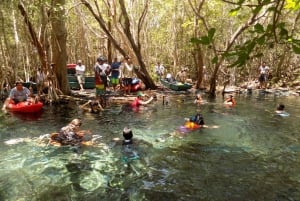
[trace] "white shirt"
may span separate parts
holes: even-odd
[[[163,74],[164,73],[164,69],[165,69],[163,65],[161,63],[160,65],[156,65],[155,67],[155,71],[160,74]]]
[[[262,74],[266,74],[269,69],[269,67],[267,66],[260,66],[260,73]]]
[[[83,75],[85,71],[85,66],[81,64],[82,65],[76,65],[75,70],[76,70],[76,74],[81,75]]]

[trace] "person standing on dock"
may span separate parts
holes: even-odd
[[[78,60],[76,67],[75,67],[77,79],[80,86],[80,91],[84,91],[85,77],[84,78],[85,69],[85,65],[83,65],[81,60]]]

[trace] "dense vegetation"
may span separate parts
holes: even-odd
[[[63,93],[69,95],[70,91],[66,76],[67,72],[65,67],[67,63],[73,63],[80,58],[87,67],[89,73],[93,74],[93,66],[97,56],[105,54],[110,62],[115,55],[121,58],[128,55],[132,60],[135,67],[135,73],[145,84],[147,88],[155,88],[153,67],[158,60],[167,67],[167,71],[175,74],[181,67],[188,67],[191,78],[197,81],[196,88],[207,86],[212,97],[216,95],[216,85],[221,85],[228,80],[235,85],[257,78],[258,68],[262,61],[266,61],[272,70],[272,82],[273,86],[287,85],[291,86],[298,83],[300,72],[299,60],[300,48],[300,32],[299,28],[300,10],[300,0],[189,0],[185,1],[177,0],[143,0],[139,1],[129,0],[104,0],[98,1],[86,0],[5,0],[0,2],[0,27],[1,31],[0,40],[0,64],[1,68],[0,77],[0,91],[6,86],[11,86],[18,79],[28,80],[36,74],[37,69],[41,67],[45,72],[50,70],[51,64],[55,64],[54,73],[49,79],[53,79],[54,83],[53,87]],[[206,72],[207,80],[203,79]]]

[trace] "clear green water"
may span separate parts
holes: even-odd
[[[80,200],[84,201],[109,200],[157,200],[161,201],[178,200],[233,201],[272,200],[276,201],[295,200],[300,200],[300,129],[299,125],[300,109],[299,97],[293,97],[253,94],[252,96],[240,95],[237,99],[237,105],[233,108],[224,107],[222,98],[218,98],[200,106],[192,104],[193,98],[188,96],[178,96],[171,98],[169,106],[163,105],[160,99],[138,113],[120,113],[120,106],[114,106],[99,115],[85,114],[78,110],[76,105],[65,105],[58,107],[45,106],[43,113],[36,116],[4,114],[0,113],[0,201],[55,201]],[[35,140],[41,135],[54,132],[76,117],[84,119],[82,129],[91,129],[93,134],[102,136],[99,146],[78,148],[70,147],[57,147],[41,145]],[[220,128],[207,128],[191,132],[187,134],[180,134],[177,130],[184,122],[184,118],[195,114],[198,109],[204,114],[206,125],[218,125]],[[118,137],[122,138],[122,129],[126,126],[132,127],[135,138],[141,142],[131,151],[139,155],[139,159],[134,158],[130,159],[132,153],[122,153],[122,146],[115,144],[112,139]],[[278,103],[284,103],[291,116],[283,117],[274,115],[274,111]],[[11,140],[20,138],[24,141],[11,145],[6,144]]]

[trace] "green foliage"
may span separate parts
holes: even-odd
[[[215,28],[211,28],[208,32],[208,35],[207,36],[203,36],[199,38],[193,38],[189,41],[192,43],[197,44],[210,45],[212,43],[214,35],[215,35],[216,30]]]
[[[291,10],[296,11],[300,9],[300,0],[286,0],[285,9],[287,9]]]
[[[296,40],[294,39],[292,40],[293,44],[292,42],[292,47],[293,51],[297,54],[300,54],[300,40]]]
[[[254,29],[255,32],[260,33],[264,33],[265,31],[264,32],[264,28],[260,23],[256,23],[258,24],[255,24]]]

